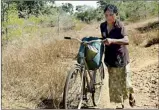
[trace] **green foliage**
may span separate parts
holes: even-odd
[[[120,17],[121,22],[122,21],[126,20],[126,13],[122,11],[119,13]]]
[[[31,15],[39,16],[37,15],[42,14],[41,10],[42,11],[44,7],[44,4],[47,2],[41,1],[15,1],[16,4],[17,2],[17,8],[19,13],[19,17],[25,18],[23,17]]]
[[[152,16],[156,16],[158,12],[158,5],[159,5],[157,1],[151,1],[147,2],[143,1],[125,1],[107,0],[100,0],[96,3],[98,4],[98,8],[96,9],[92,9],[88,6],[77,6],[76,9],[77,12],[75,14],[78,19],[85,22],[89,23],[93,20],[101,21],[104,17],[104,15],[103,11],[105,7],[109,4],[113,4],[116,5],[119,11],[119,15],[118,18],[123,21],[125,20],[134,21],[142,19],[145,19]]]
[[[76,8],[77,12],[75,14],[77,18],[78,19],[87,23],[90,23],[91,21],[96,19],[97,13],[100,11],[86,5],[82,5],[84,6],[77,6]]]
[[[62,5],[62,10],[63,10],[68,13],[73,14],[73,5],[69,3],[66,3]]]
[[[23,19],[19,19],[18,17],[18,13],[16,9],[16,5],[17,6],[14,2],[11,6],[10,4],[10,7],[5,10],[5,14],[7,14],[7,16],[4,16],[4,21],[2,23],[2,28],[3,32],[5,30],[8,32],[6,33],[5,34],[5,39],[10,40],[8,39],[13,39],[13,37],[16,37],[21,36],[22,32],[22,30],[21,26],[24,25],[24,21]]]
[[[29,17],[28,21],[32,22],[30,23],[36,24],[34,25],[40,24],[41,20],[40,17],[37,17],[32,15],[32,16]]]
[[[150,2],[146,1],[117,1],[113,0],[115,1],[109,0],[101,0],[97,2],[99,6],[98,8],[102,10],[105,10],[103,9],[107,6],[105,5],[112,4],[113,4],[117,6],[119,11],[119,15],[121,20],[127,20],[134,21],[146,18],[152,16],[156,16],[158,12],[158,5],[157,1],[148,1]]]
[[[100,10],[98,7],[97,10],[96,8],[94,12],[95,14],[95,18],[97,21],[101,21],[104,17],[103,12],[103,10]]]
[[[115,0],[99,0],[97,3],[100,9],[103,10],[104,10],[105,7],[109,4],[115,4],[116,3]]]

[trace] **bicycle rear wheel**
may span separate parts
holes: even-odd
[[[82,105],[83,95],[83,74],[81,70],[80,66],[77,66],[76,64],[76,66],[72,68],[70,72],[68,74],[65,85],[64,89],[63,100],[64,108],[67,109],[80,109]]]
[[[105,76],[104,75],[104,67],[103,62],[97,71],[95,71],[94,75],[95,73],[95,79],[94,90],[95,90],[92,94],[93,105],[96,106],[97,106],[100,100],[102,87],[103,85],[103,80]]]

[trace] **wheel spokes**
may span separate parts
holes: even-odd
[[[82,85],[82,81],[81,74],[79,70],[75,70],[72,74],[71,78],[70,78],[68,90],[67,99],[67,103],[66,101],[68,108],[77,108],[81,100],[82,96],[81,97],[82,93],[81,95]]]

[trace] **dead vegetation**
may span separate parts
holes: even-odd
[[[150,47],[152,45],[159,43],[159,30],[158,32],[159,28],[159,23],[158,21],[154,21],[154,22],[149,23],[143,26],[142,26],[135,28],[137,30],[132,31],[131,29],[130,32],[130,38],[133,44],[144,47]]]
[[[32,103],[32,108],[38,108],[36,107],[47,108],[49,107],[54,108],[59,108],[60,106],[62,95],[64,85],[65,77],[67,74],[67,70],[69,66],[69,64],[65,64],[61,62],[65,61],[67,62],[68,57],[73,58],[78,45],[76,45],[76,43],[68,41],[59,41],[53,42],[51,39],[49,42],[45,43],[39,38],[35,38],[26,42],[27,41],[22,39],[17,42],[13,44],[8,44],[6,48],[5,46],[2,52],[3,53],[2,58],[2,107],[5,108],[20,108],[17,106],[21,103]],[[25,108],[30,107],[30,105],[25,105],[21,108]]]
[[[154,21],[156,22],[149,23],[144,26],[136,28],[138,29],[136,30],[138,30],[142,33],[149,31],[156,30],[158,30],[159,28],[159,21]]]

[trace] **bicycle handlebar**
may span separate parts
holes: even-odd
[[[64,37],[64,39],[71,39],[71,37]]]
[[[73,39],[78,41],[82,43],[87,43],[85,44],[96,42],[103,42],[107,39],[102,40],[102,38],[97,40],[87,41],[83,41],[77,38],[65,37],[64,38],[64,39],[68,39],[69,40]]]

